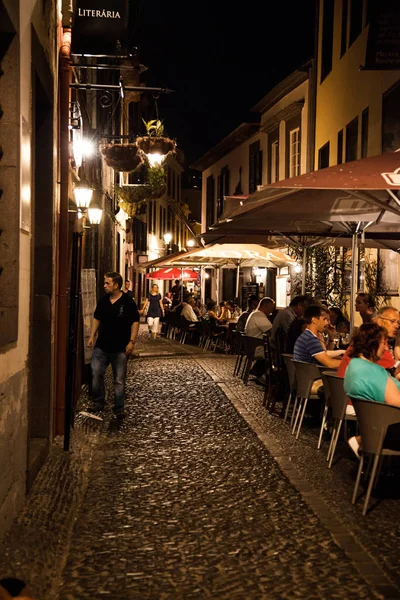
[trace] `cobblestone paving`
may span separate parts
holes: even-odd
[[[178,361],[144,359],[134,364],[136,373],[130,381],[131,397],[127,420],[118,432],[111,428],[96,448],[85,499],[76,525],[64,574],[60,600],[72,598],[92,598],[95,594],[110,595],[114,598],[349,598],[375,597],[363,580],[353,570],[349,561],[294,488],[287,480],[251,430],[218,388],[192,360],[183,358]]]
[[[349,533],[353,535],[364,550],[375,560],[398,591],[389,597],[400,598],[400,554],[392,549],[399,547],[400,540],[400,521],[399,516],[400,506],[399,473],[397,468],[397,478],[386,478],[380,492],[373,493],[371,505],[377,504],[365,518],[361,516],[362,499],[355,505],[350,505],[358,464],[344,442],[339,443],[332,469],[327,468],[326,458],[328,439],[326,439],[320,451],[316,450],[319,427],[303,427],[299,441],[290,434],[289,426],[280,419],[268,413],[263,406],[263,391],[253,384],[246,387],[238,378],[232,376],[235,358],[231,356],[224,358],[218,356],[210,358],[199,358],[198,363],[218,381],[222,381],[224,388],[246,408],[256,421],[260,431],[267,432],[267,448],[274,446],[275,453],[285,457],[285,462],[297,471],[309,483],[316,496],[321,499]]]
[[[148,342],[142,333],[138,351],[139,358],[130,363],[126,422],[117,426],[109,411],[103,423],[78,417],[73,436],[73,452],[66,455],[56,443],[31,492],[24,510],[3,541],[0,551],[0,576],[15,575],[29,580],[38,600],[82,600],[108,596],[116,600],[216,598],[226,599],[345,598],[389,598],[359,573],[304,497],[283,474],[277,462],[216,383],[241,400],[276,443],[282,443],[283,422],[266,414],[261,405],[261,392],[232,379],[233,357],[197,353],[197,349],[166,341]],[[359,525],[360,536],[367,529],[366,541],[376,533],[377,523],[360,517],[359,507],[349,507],[347,486],[345,500],[336,498],[337,479],[343,495],[344,476],[323,467],[330,477],[331,493]],[[289,451],[300,455],[298,469],[314,473],[314,436],[307,434]],[[379,553],[392,569],[389,555],[397,555],[398,538],[390,538]],[[376,521],[387,506],[387,501],[376,510]]]

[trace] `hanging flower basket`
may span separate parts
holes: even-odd
[[[136,144],[106,144],[99,147],[105,159],[107,165],[119,172],[131,172],[137,169],[142,164],[143,159]]]
[[[119,200],[127,203],[134,204],[138,203],[143,201],[151,196],[151,186],[147,184],[135,184],[131,185],[122,186],[114,185],[114,191]]]
[[[140,215],[145,213],[147,209],[145,202],[132,203],[122,200],[120,200],[118,204],[121,209],[126,213],[129,218],[133,218],[137,215]]]
[[[176,146],[176,142],[166,137],[143,136],[136,139],[136,143],[138,147],[144,154],[148,154],[159,153],[163,155],[166,155],[172,152],[175,152]]]
[[[150,196],[147,197],[150,199],[157,199],[162,197],[166,191],[167,189],[167,185],[165,184],[166,185],[154,186],[150,186],[151,189]]]

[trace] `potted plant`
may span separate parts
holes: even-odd
[[[105,144],[100,147],[101,152],[105,159],[106,164],[119,172],[131,172],[137,169],[143,163],[143,157],[136,144]]]
[[[162,121],[158,119],[154,120],[151,120],[147,122],[143,120],[147,132],[147,136],[137,137],[136,142],[139,149],[146,155],[153,154],[160,154],[165,156],[171,152],[174,152],[176,148],[176,143],[169,138],[164,136],[164,125]]]

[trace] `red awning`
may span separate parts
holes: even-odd
[[[163,268],[146,274],[146,279],[171,280],[175,280],[177,279],[185,281],[197,280],[199,273],[191,269],[183,268],[171,267],[173,268]]]

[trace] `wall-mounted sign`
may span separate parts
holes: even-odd
[[[399,0],[380,0],[376,5],[374,10],[370,16],[370,21],[367,45],[365,69],[377,70],[396,70],[400,69],[400,4]]]
[[[81,55],[98,56],[110,56],[126,54],[128,49],[129,13],[129,0],[76,0],[72,31],[72,53]]]

